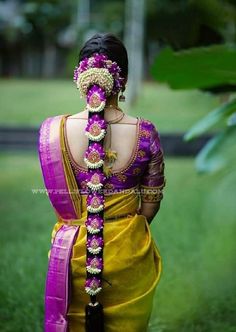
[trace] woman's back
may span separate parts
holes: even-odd
[[[164,185],[164,165],[163,154],[160,143],[158,134],[155,127],[150,121],[140,118],[135,118],[125,114],[119,122],[110,124],[104,143],[105,150],[110,149],[117,153],[117,158],[111,166],[110,174],[105,181],[104,188],[109,190],[109,192],[137,187],[139,185],[149,186],[154,187]],[[82,191],[86,189],[86,181],[88,170],[87,166],[84,162],[84,154],[88,145],[88,139],[84,134],[86,123],[87,115],[86,111],[66,117],[64,133],[66,145],[66,150],[79,187]],[[156,160],[155,167],[153,165],[152,173],[148,167],[153,159],[153,155]],[[109,165],[109,160],[105,160],[104,168]],[[108,114],[107,118],[118,118]]]
[[[119,122],[111,123],[108,129],[104,142],[104,148],[108,147],[117,152],[117,158],[114,163],[112,169],[114,173],[125,168],[129,163],[132,159],[137,142],[139,131],[138,125],[139,121],[137,118],[129,116],[125,114],[123,118]],[[77,164],[82,168],[87,168],[84,162],[84,154],[87,148],[88,144],[88,137],[84,134],[87,123],[88,115],[86,110],[82,112],[78,113],[67,117],[65,133],[66,135],[69,151],[75,162]]]

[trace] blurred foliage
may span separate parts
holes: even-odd
[[[158,1],[154,0],[148,0],[147,29],[149,33],[149,39],[158,40],[163,44],[171,45],[173,49],[177,50],[189,48],[196,46],[204,46],[212,44],[221,43],[228,41],[235,42],[236,7],[234,1],[208,0],[210,1],[198,0],[179,1],[165,0]]]
[[[204,133],[216,125],[220,124],[222,128],[218,134],[210,140],[207,143],[197,156],[196,161],[197,169],[201,172],[209,172],[216,171],[227,165],[236,165],[236,158],[235,154],[236,148],[236,124],[234,120],[236,115],[236,99],[234,98],[233,100],[225,103],[223,105],[212,111],[200,121],[193,126],[186,134],[184,138],[188,141],[195,138]]]
[[[234,100],[227,102],[220,106],[216,109],[212,111],[202,119],[198,122],[185,134],[185,138],[186,140],[190,140],[195,138],[216,126],[220,124],[234,125],[229,120],[235,112],[236,110],[236,99],[232,99]]]
[[[223,46],[210,46],[207,48],[195,48],[180,52],[175,52],[169,49],[163,50],[160,55],[156,60],[152,68],[152,74],[158,80],[166,82],[174,89],[178,89],[209,88],[226,84],[228,91],[234,90],[236,85],[236,50],[235,46],[221,45]],[[220,129],[219,133],[209,141],[199,153],[196,160],[197,169],[202,172],[206,172],[215,171],[230,163],[236,165],[236,159],[235,155],[236,147],[236,99],[233,98],[211,112],[188,131],[185,136],[185,140],[190,140],[195,138],[213,128],[214,126],[219,125]]]
[[[73,11],[76,7],[74,1],[50,0],[40,0],[36,1],[26,1],[20,4],[14,1],[11,3],[7,1],[1,3],[1,11],[2,15],[0,15],[0,35],[10,42],[14,42],[27,40],[36,45],[45,39],[43,38],[50,39],[51,43],[57,42],[57,36],[70,22]]]
[[[153,77],[160,82],[168,83],[171,88],[176,89],[186,89],[205,88],[218,86],[226,84],[229,86],[227,90],[231,91],[235,89],[236,81],[236,45],[229,46],[227,45],[215,45],[210,47],[201,47],[179,52],[175,52],[170,48],[164,48],[156,58],[151,70]]]
[[[91,28],[101,31],[107,31],[111,32],[120,36],[123,34],[124,25],[125,21],[124,5],[125,1],[123,0],[114,0],[112,1],[103,0],[99,1],[91,1],[92,6],[91,11]]]
[[[47,70],[43,70],[39,63],[50,62],[49,66],[52,70],[49,76],[58,76],[57,65],[61,64],[60,76],[66,75],[73,69],[74,63],[70,64],[74,49],[78,50],[86,38],[98,31],[100,32],[109,31],[123,37],[126,25],[129,24],[125,10],[126,0],[90,0],[89,4],[84,0],[70,0],[66,1],[60,0],[2,1],[0,0],[0,41],[2,48],[1,56],[2,66],[2,75],[7,76],[13,75],[24,76],[39,76],[40,71],[46,76]],[[162,45],[169,45],[175,50],[228,42],[234,43],[236,39],[236,5],[234,0],[211,0],[207,1],[201,0],[146,0],[145,5],[145,62],[148,66]],[[57,53],[58,63],[53,64],[56,60],[50,60],[45,53],[50,52],[50,44],[54,47],[53,51]],[[32,63],[28,67],[22,60],[29,56]],[[86,4],[88,12],[83,13],[82,4]],[[87,21],[84,25],[82,21]],[[35,70],[39,66],[40,70]],[[36,50],[36,56],[33,55]]]
[[[235,165],[236,160],[235,156],[236,146],[236,125],[231,127],[227,128],[217,135],[207,143],[198,155],[196,159],[196,165],[199,172],[212,172],[217,171],[226,166]]]

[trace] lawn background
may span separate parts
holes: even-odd
[[[0,80],[0,124],[15,125],[23,125],[38,126],[46,117],[62,114],[73,114],[79,112],[85,108],[84,100],[80,98],[79,93],[75,86],[74,82],[67,80],[26,80],[16,79]],[[173,91],[169,89],[164,85],[159,85],[155,83],[144,83],[138,101],[134,106],[128,109],[125,102],[119,106],[131,115],[139,115],[154,122],[161,132],[178,132],[185,131],[206,113],[216,107],[219,103],[219,97],[197,91]]]

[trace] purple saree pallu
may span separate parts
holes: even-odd
[[[75,240],[79,230],[79,226],[75,226],[63,225],[57,232],[51,249],[46,283],[45,306],[45,331],[50,332],[66,332],[68,328],[68,322],[66,317],[70,295],[70,277],[69,264],[73,246]]]
[[[70,192],[70,188],[65,173],[67,171],[63,154],[63,148],[61,145],[61,136],[63,132],[61,126],[64,115],[61,115],[53,117],[47,118],[41,125],[39,132],[38,145],[38,151],[44,182],[50,202],[58,216],[66,222],[57,232],[51,247],[45,290],[45,313],[44,332],[66,332],[68,329],[67,313],[70,296],[70,260],[74,243],[79,231],[79,226],[74,226],[67,224],[68,221],[79,218],[80,214],[76,210]]]
[[[60,129],[62,118],[65,116],[63,115],[47,118],[41,125],[39,133],[38,146],[38,150],[41,167],[44,181],[47,192],[51,203],[53,207],[60,216],[64,219],[76,219],[77,217],[69,191],[68,185],[66,179],[62,159],[62,151],[60,143]]]

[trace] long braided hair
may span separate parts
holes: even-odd
[[[85,130],[85,134],[88,138],[88,147],[84,156],[84,160],[88,168],[86,183],[87,183],[87,215],[86,226],[87,230],[86,253],[86,271],[85,290],[90,297],[90,301],[86,306],[85,310],[86,316],[86,332],[92,332],[96,331],[100,332],[104,331],[103,305],[97,301],[97,295],[102,289],[102,273],[104,264],[103,257],[104,240],[103,239],[104,213],[104,190],[103,188],[106,177],[103,165],[104,165],[105,153],[103,146],[104,140],[107,131],[107,124],[104,118],[104,108],[108,97],[117,94],[124,89],[125,80],[128,74],[128,58],[126,49],[122,42],[114,35],[108,33],[106,34],[97,34],[88,40],[80,51],[78,64],[74,71],[74,80],[80,92],[81,96],[86,98],[86,107],[88,111],[88,121]]]

